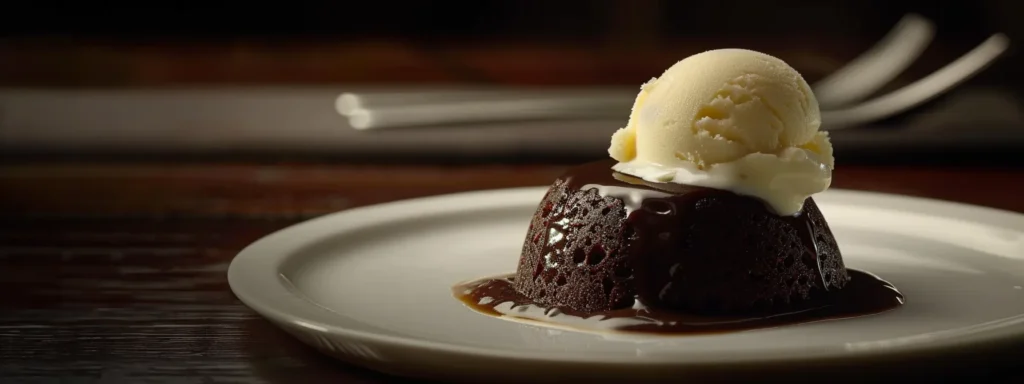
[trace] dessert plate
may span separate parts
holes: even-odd
[[[452,285],[481,277],[514,272],[529,219],[547,188],[522,188],[437,196],[359,208],[320,217],[268,235],[244,249],[233,261],[227,275],[232,289],[245,304],[302,341],[342,360],[398,375],[474,381],[562,381],[572,378],[627,379],[631,382],[692,376],[774,372],[802,372],[813,366],[861,372],[884,362],[942,358],[958,351],[980,352],[1015,345],[1024,339],[1024,215],[968,205],[874,193],[832,190],[815,197],[837,238],[848,267],[869,271],[895,284],[906,296],[905,306],[872,316],[716,335],[670,336],[583,333],[488,317],[472,311],[452,296]]]

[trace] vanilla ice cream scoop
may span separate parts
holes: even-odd
[[[808,196],[828,189],[834,164],[831,144],[826,132],[819,132],[820,114],[818,103],[809,86],[799,73],[780,59],[758,52],[740,49],[720,49],[697,54],[680,61],[641,87],[627,125],[613,135],[609,153],[618,163],[612,169],[650,181],[679,183],[729,190],[736,193],[761,198],[780,215],[798,214]]]

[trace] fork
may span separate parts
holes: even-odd
[[[901,19],[889,33],[868,50],[828,76],[812,85],[822,109],[823,129],[833,130],[854,127],[900,114],[944,93],[983,70],[1007,50],[1010,41],[1004,34],[995,34],[961,57],[922,79],[884,95],[852,105],[882,88],[917,60],[934,36],[934,25],[921,15],[909,14]],[[352,129],[363,130],[453,124],[522,121],[545,119],[576,119],[617,118],[632,104],[634,93],[617,89],[557,91],[501,90],[456,90],[410,93],[345,93],[336,98],[336,111],[347,118]]]

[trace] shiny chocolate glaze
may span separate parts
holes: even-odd
[[[607,159],[573,168],[556,180],[538,207],[528,229],[517,271],[512,278],[478,281],[472,287],[461,286],[459,296],[481,312],[503,310],[492,305],[514,306],[517,312],[504,315],[531,317],[537,309],[558,312],[563,320],[579,323],[578,317],[600,314],[619,320],[603,323],[614,328],[652,329],[637,322],[639,309],[646,311],[644,317],[660,316],[657,329],[688,333],[692,324],[718,324],[723,317],[731,324],[756,327],[873,313],[890,309],[902,303],[902,297],[890,284],[858,271],[858,286],[847,287],[853,276],[844,266],[841,254],[827,223],[812,198],[807,199],[801,212],[792,216],[779,216],[760,200],[723,190],[670,183],[653,183],[610,170],[614,162]],[[533,320],[550,321],[560,317],[543,315]],[[690,324],[682,329],[664,324]]]
[[[856,317],[880,313],[899,307],[904,301],[902,294],[891,284],[871,274],[855,270],[849,270],[850,279],[844,288],[828,298],[809,303],[802,308],[783,312],[740,315],[700,315],[645,306],[638,301],[632,306],[624,308],[592,312],[579,311],[562,306],[543,306],[513,289],[513,276],[482,279],[454,287],[453,292],[464,304],[476,311],[487,315],[512,317],[539,323],[586,331],[609,331],[672,334],[704,334],[752,330],[819,321]]]

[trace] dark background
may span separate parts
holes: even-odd
[[[833,140],[845,163],[895,164],[908,162],[938,164],[970,162],[997,165],[1024,163],[1024,124],[1024,61],[1017,46],[1024,41],[1024,2],[1012,0],[722,1],[717,0],[411,1],[374,1],[184,2],[84,2],[68,5],[51,2],[18,2],[5,5],[0,20],[0,87],[87,88],[144,88],[227,86],[318,86],[341,90],[361,86],[430,86],[460,84],[507,86],[638,86],[682,58],[711,48],[738,47],[764,51],[788,62],[812,82],[832,72],[873,45],[906,13],[918,13],[934,21],[936,36],[918,60],[878,94],[891,91],[927,75],[967,52],[993,33],[1005,33],[1011,40],[1009,51],[992,66],[944,96],[897,117],[874,123],[870,129],[835,133]],[[313,158],[348,161],[392,161],[398,156],[381,156],[402,133],[377,132],[357,137],[368,145],[320,152],[274,148],[246,159]],[[510,152],[493,158],[456,156],[455,161],[576,161],[604,156],[604,148],[594,148],[564,160],[553,153]],[[65,149],[39,149],[11,141],[7,153],[65,157]],[[449,161],[436,155],[407,150],[401,160]],[[453,128],[448,143],[474,145]],[[73,152],[107,155],[113,152],[84,146]],[[970,133],[970,141],[949,137],[948,132]],[[625,123],[616,119],[601,130]],[[238,128],[223,135],[243,136]],[[27,129],[8,125],[8,132]],[[881,129],[892,137],[873,134]],[[161,121],[165,116],[144,116]],[[142,158],[153,155],[144,149]]]
[[[904,14],[916,11],[937,24],[937,37],[922,61],[906,75],[910,77],[926,73],[967,50],[992,33],[1005,32],[1013,41],[1024,41],[1024,30],[1017,19],[1024,14],[1024,4],[1013,0],[971,1],[967,0],[765,1],[542,0],[490,1],[421,1],[150,2],[55,4],[51,2],[17,2],[6,6],[0,17],[5,59],[0,76],[2,83],[67,85],[90,84],[110,85],[191,82],[330,82],[447,81],[425,73],[385,74],[392,69],[385,63],[378,72],[362,74],[345,73],[345,65],[316,76],[281,73],[261,76],[224,75],[184,76],[180,79],[114,78],[97,61],[116,56],[122,58],[118,65],[134,68],[145,64],[126,59],[154,50],[189,52],[191,56],[214,56],[231,51],[258,51],[257,57],[285,57],[289,61],[354,61],[360,59],[331,57],[342,46],[361,45],[344,51],[372,53],[389,44],[411,45],[418,54],[433,55],[448,50],[535,46],[560,47],[592,53],[591,60],[606,62],[626,61],[629,54],[653,63],[633,67],[660,68],[696,51],[730,45],[764,49],[789,59],[811,79],[855,56],[883,35]],[[1019,55],[1012,54],[979,82],[1020,85]],[[650,76],[625,69],[589,82],[633,84]],[[570,83],[579,79],[552,80],[540,76],[515,80],[524,83]],[[458,81],[494,81],[471,71],[460,75]],[[545,56],[513,55],[520,68]],[[38,65],[41,57],[60,58],[61,63]],[[320,52],[324,57],[301,56],[299,52]]]
[[[968,1],[962,0],[928,1],[924,0],[738,1],[565,0],[561,1],[528,0],[512,1],[312,1],[260,2],[244,1],[184,2],[154,1],[124,3],[84,2],[68,5],[45,2],[19,2],[5,7],[3,31],[9,36],[65,35],[128,38],[160,38],[317,37],[348,39],[369,36],[410,38],[428,40],[492,41],[498,39],[566,40],[589,44],[634,34],[649,34],[663,40],[729,36],[749,37],[844,36],[868,36],[883,32],[904,13],[917,12],[936,21],[948,37],[979,37],[999,29],[1014,28],[1014,19],[1024,8],[1014,0]]]

